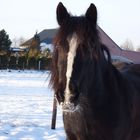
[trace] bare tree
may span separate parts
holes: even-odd
[[[19,45],[23,44],[27,39],[23,38],[25,37],[20,37],[18,43],[19,41]]]
[[[11,46],[15,48],[17,47],[17,38],[13,38],[12,41],[12,45]]]
[[[22,37],[16,38],[17,37],[13,38],[12,43],[12,47],[18,48],[16,47],[18,47],[23,43],[27,40],[26,39]]]
[[[132,41],[129,39],[127,39],[120,47],[125,50],[129,50],[134,51],[134,47]]]
[[[140,52],[140,48],[139,46],[136,50],[136,51]]]

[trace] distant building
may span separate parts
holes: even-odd
[[[21,57],[21,56],[25,56],[27,51],[28,51],[28,48],[19,47],[15,48],[16,47],[11,47],[10,50],[10,56]]]
[[[57,31],[57,29],[48,29],[44,30],[39,33],[38,34],[40,39],[40,43],[44,44],[44,43],[48,45],[53,43],[52,42],[52,41]],[[23,47],[24,47],[28,48],[30,45],[33,38],[32,38],[28,40],[22,44],[20,45]]]
[[[111,53],[112,59],[121,59],[119,60],[129,62],[136,63],[140,63],[140,52],[130,51],[124,50],[119,47],[103,30],[98,26],[99,33],[102,43],[106,45],[109,49]],[[43,44],[45,43],[46,45],[47,46],[51,48],[52,41],[57,32],[58,29],[48,29],[44,30],[37,34],[39,35],[41,44]],[[20,45],[27,48],[29,47],[32,40],[32,38],[28,40],[22,44]],[[52,49],[53,51],[53,46]],[[46,46],[44,45],[42,45],[44,46]]]

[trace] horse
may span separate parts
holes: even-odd
[[[85,14],[80,16],[74,16],[68,12],[64,5],[60,2],[57,7],[56,11],[56,15],[57,21],[59,25],[59,29],[54,39],[54,50],[52,58],[51,78],[50,82],[54,91],[59,104],[62,108],[63,120],[67,140],[140,140],[140,65],[136,64],[125,67],[127,68],[119,69],[115,68],[111,61],[111,55],[109,50],[101,41],[97,28],[97,9],[95,5],[91,3],[87,10]]]

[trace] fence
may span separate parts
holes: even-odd
[[[0,69],[22,69],[20,70],[29,69],[33,69],[38,70],[36,69],[43,70],[49,70],[50,68],[51,62],[51,58],[44,58],[46,57],[39,58],[31,57],[27,59],[25,56],[19,57],[17,57],[13,56],[9,57],[5,55],[1,55],[3,56],[0,56]]]

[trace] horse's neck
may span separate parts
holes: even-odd
[[[118,86],[121,84],[119,83],[122,79],[123,80],[122,76],[118,70],[110,63],[107,62],[103,65],[99,66],[100,68],[100,69],[96,71],[96,75],[99,76],[100,82],[99,80],[99,85],[103,85],[101,86],[97,86],[100,88],[102,88],[102,91],[106,91],[104,90],[111,92],[109,93],[113,92],[115,95],[115,91],[116,93]]]
[[[117,86],[118,84],[118,79],[121,79],[121,76],[119,72],[112,64],[107,62],[106,60],[105,63],[101,61],[101,62],[97,63],[99,62],[88,62],[88,65],[86,62],[86,66],[85,64],[84,69],[82,75],[80,79],[81,82],[80,86],[81,90],[89,93],[93,91],[99,95],[100,94],[104,94],[105,89],[106,90],[109,90],[111,87],[113,91],[112,85],[113,86]],[[85,91],[86,90],[88,91]],[[92,91],[89,91],[90,90]]]

